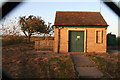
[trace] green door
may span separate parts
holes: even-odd
[[[84,52],[84,31],[69,31],[69,52]]]

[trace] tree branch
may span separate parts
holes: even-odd
[[[28,36],[24,30],[23,33],[24,33],[27,38]]]

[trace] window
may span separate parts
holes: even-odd
[[[103,43],[103,31],[101,30],[96,30],[96,43]]]

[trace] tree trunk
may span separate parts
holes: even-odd
[[[29,44],[30,42],[31,36],[29,34],[28,39]]]
[[[26,37],[28,37],[28,36],[24,30],[23,32]],[[25,41],[28,42],[27,38],[25,38]]]
[[[45,39],[45,32],[44,34],[44,41]]]

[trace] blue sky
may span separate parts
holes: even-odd
[[[54,24],[55,15],[56,11],[84,11],[99,12],[100,10],[100,1],[98,0],[94,0],[90,2],[82,0],[78,2],[74,2],[74,0],[72,0],[68,2],[67,1],[65,2],[53,2],[55,1],[50,2],[44,1],[45,2],[40,2],[32,0],[29,0],[32,2],[25,2],[21,4],[10,13],[8,14],[6,18],[9,20],[10,19],[14,19],[16,17],[18,20],[18,17],[23,16],[33,15],[42,17],[42,19],[43,19],[47,22],[45,23],[50,22],[53,24]],[[111,32],[114,34],[116,34],[118,37],[118,18],[116,14],[108,8],[105,4],[101,3],[101,13],[104,18],[105,19],[109,26],[107,30],[108,33]],[[120,33],[119,34],[120,36]]]

